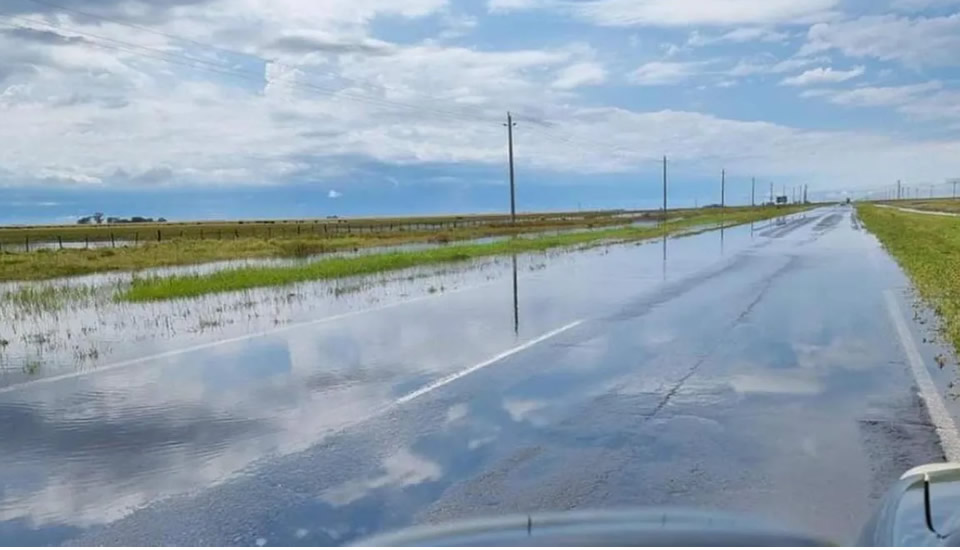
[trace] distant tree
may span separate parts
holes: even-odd
[[[78,225],[79,224],[85,224],[83,225],[89,224],[92,222],[93,218],[92,216],[85,216],[87,217],[82,217],[77,220]]]
[[[163,217],[159,217],[156,222],[163,223],[167,222],[167,220]]]
[[[121,222],[125,221],[118,217],[107,217],[105,221],[109,224],[119,223],[123,223]]]
[[[97,212],[93,214],[93,219],[97,222],[95,223],[99,224],[103,223],[104,215],[102,212]]]

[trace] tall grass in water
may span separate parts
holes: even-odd
[[[605,242],[638,240],[658,236],[664,231],[676,233],[717,223],[731,225],[770,218],[802,210],[798,207],[790,209],[761,209],[743,210],[725,214],[713,212],[668,223],[666,227],[627,227],[524,238],[480,244],[457,244],[433,249],[390,252],[353,257],[325,259],[302,265],[270,267],[245,267],[208,273],[134,279],[129,289],[118,294],[119,299],[125,301],[146,301],[195,296],[260,287],[284,285],[313,280],[333,279],[452,262],[497,255],[542,251],[555,248]]]

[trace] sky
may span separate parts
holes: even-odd
[[[811,198],[835,199],[888,188],[897,182],[926,188],[960,176],[960,0],[162,0],[4,0],[0,13],[0,223],[67,222],[96,210],[112,215],[164,216],[168,219],[290,217],[497,211],[509,208],[506,113],[513,114],[518,207],[521,211],[656,207],[662,202],[662,157],[667,156],[670,206],[719,203],[723,170],[728,204],[750,203],[754,178],[757,200],[807,185]]]

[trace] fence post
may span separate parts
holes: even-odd
[[[63,249],[63,245],[62,236],[58,235],[58,239],[59,249],[61,250]]]
[[[135,246],[137,246],[139,242],[139,232],[135,232]]]
[[[115,238],[113,232],[111,232],[110,235],[111,247],[114,248],[115,248]]]
[[[89,236],[85,236],[85,249],[89,249]]]
[[[238,239],[239,237],[239,232],[238,228],[235,228],[235,239]]]
[[[29,244],[29,236],[25,236],[25,251],[28,252],[30,251]]]
[[[162,238],[161,234],[161,230],[158,229],[157,232],[157,241],[158,243],[161,242]]]
[[[298,223],[297,228],[297,235],[300,236],[301,234],[301,227]]]

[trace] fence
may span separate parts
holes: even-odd
[[[96,225],[23,227],[0,229],[0,252],[28,252],[43,249],[49,250],[126,247],[180,240],[191,240],[329,238],[420,233],[424,234],[485,228],[493,231],[518,232],[559,227],[578,227],[600,225],[621,225],[632,221],[655,218],[661,215],[655,211],[618,211],[605,212],[534,214],[519,215],[515,224],[502,215],[399,219],[288,221],[242,221],[226,223],[168,223],[161,225]]]

